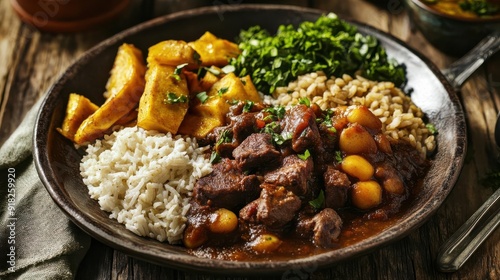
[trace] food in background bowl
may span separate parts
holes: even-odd
[[[473,47],[483,38],[492,32],[500,30],[500,2],[496,0],[482,1],[466,0],[461,1],[453,0],[405,0],[410,16],[418,28],[429,41],[431,43],[439,49],[449,55],[460,56],[464,54]]]
[[[431,8],[435,10],[440,13],[448,15],[454,17],[459,18],[482,19],[486,19],[491,17],[500,16],[500,1],[488,0],[422,0],[422,2],[426,4]]]

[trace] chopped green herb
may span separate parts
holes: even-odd
[[[332,118],[333,113],[332,109],[328,108],[330,109],[325,110],[324,113],[323,120],[319,120],[319,122],[322,122],[325,126],[329,128],[333,127]]]
[[[189,64],[188,63],[183,63],[185,64],[181,64],[176,67],[174,71],[173,77],[178,81],[182,80],[181,79],[180,74],[182,73],[182,69],[186,66]]]
[[[283,118],[286,112],[286,111],[285,107],[281,106],[277,106],[273,107],[269,107],[264,109],[263,111],[269,113],[270,117],[271,115],[271,120],[279,120]]]
[[[310,107],[311,103],[312,102],[308,99],[310,98],[304,97],[299,99],[299,104],[302,104],[308,106],[306,107]]]
[[[303,154],[299,154],[297,155],[300,159],[305,161],[306,160],[310,157],[310,153],[308,149],[307,148]]]
[[[226,100],[226,104],[227,103],[230,105],[236,105],[241,101],[237,99],[232,98],[234,99],[228,100]]]
[[[221,96],[227,92],[228,92],[229,88],[227,87],[223,87],[221,88],[217,91],[217,95],[220,96]]]
[[[164,103],[167,104],[184,103],[188,102],[188,97],[184,95],[180,95],[178,96],[177,94],[170,92],[166,94],[167,99],[164,99]]]
[[[426,128],[428,129],[431,134],[437,134],[437,130],[433,124],[429,123],[427,125],[426,123]]]
[[[343,158],[342,157],[342,152],[340,151],[336,151],[335,154],[335,158],[338,163],[342,162]]]
[[[320,17],[314,22],[305,21],[296,28],[291,25],[279,25],[277,32],[273,35],[260,26],[254,26],[240,32],[238,41],[239,47],[242,51],[239,56],[230,60],[230,64],[235,67],[235,74],[241,77],[250,75],[257,89],[265,94],[272,94],[277,87],[287,86],[290,81],[296,80],[298,76],[313,72],[322,71],[328,76],[339,76],[343,74],[353,75],[358,72],[363,76],[369,79],[376,80],[392,81],[398,86],[402,86],[406,80],[405,67],[387,56],[385,49],[375,37],[359,33],[356,26],[339,19],[335,14],[331,13]]]
[[[309,201],[309,204],[316,209],[321,209],[323,206],[325,199],[324,192],[325,191],[321,190],[318,196],[318,197],[313,200]]]
[[[281,145],[285,143],[286,141],[291,140],[293,135],[290,133],[283,133],[285,132],[280,133],[280,126],[278,122],[273,121],[265,125],[262,131],[271,135],[272,137],[273,142],[277,145]]]
[[[273,141],[278,145],[283,145],[286,141],[291,140],[293,136],[292,133],[286,133],[282,132],[281,134],[274,134],[273,137]]]
[[[200,80],[205,77],[205,76],[207,72],[207,68],[205,67],[200,67],[198,70],[197,75],[197,79]]]
[[[246,113],[250,112],[254,104],[254,102],[247,100],[247,102],[246,100],[242,110],[245,114]]]
[[[196,94],[197,100],[198,98],[203,105],[208,99],[210,97],[208,96],[206,91],[202,91],[204,92],[200,92]]]
[[[229,64],[225,66],[221,69],[223,73],[227,74],[231,73],[235,71],[235,67],[232,65]]]
[[[210,162],[213,164],[220,162],[221,158],[219,154],[216,152],[214,151],[211,153]]]
[[[279,128],[280,128],[278,123],[276,122],[271,122],[267,124],[266,124],[264,128],[263,127],[263,132],[266,133],[271,134],[279,132]]]
[[[218,76],[222,73],[220,71],[214,68],[206,68],[206,70],[216,76]]]
[[[232,141],[232,134],[231,130],[227,129],[226,129],[222,131],[216,144],[216,147],[221,144],[224,143],[231,143]]]

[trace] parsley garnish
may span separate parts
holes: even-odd
[[[299,154],[297,155],[300,159],[305,161],[306,160],[310,157],[310,153],[308,149],[307,148],[303,154]]]
[[[232,65],[229,64],[225,66],[221,69],[223,73],[227,74],[231,73],[235,71],[235,67]]]
[[[435,134],[437,134],[437,130],[433,124],[429,123],[427,125],[426,123],[426,128],[428,129],[430,133],[434,135]]]
[[[214,151],[211,153],[210,162],[213,164],[220,162],[221,158],[219,154],[216,152]]]
[[[406,80],[406,75],[404,66],[389,58],[384,48],[375,37],[361,34],[356,27],[340,19],[334,13],[319,17],[315,22],[307,21],[302,22],[297,28],[291,25],[280,25],[274,36],[261,26],[254,26],[240,32],[238,42],[241,53],[238,57],[230,59],[230,64],[235,66],[235,73],[240,77],[250,75],[257,89],[265,94],[272,94],[277,87],[287,86],[290,81],[296,80],[298,76],[313,72],[322,71],[329,77],[347,74],[353,75],[359,71],[362,76],[372,80],[392,81],[398,86],[402,86]]]
[[[309,201],[309,204],[316,209],[321,209],[323,205],[325,200],[324,192],[325,191],[321,190],[318,196],[318,197],[313,200]]]
[[[205,91],[201,92],[199,92],[196,96],[200,101],[203,104],[207,101],[209,97]]]
[[[182,95],[178,96],[177,94],[170,92],[166,94],[167,99],[164,99],[164,103],[167,104],[184,103],[188,102],[188,97],[184,95]]]
[[[219,96],[223,96],[222,95],[228,92],[229,88],[227,87],[223,87],[221,88],[217,91],[217,95]]]
[[[185,64],[181,64],[176,67],[174,71],[173,77],[178,81],[182,80],[181,79],[180,74],[182,73],[182,69],[186,66],[189,64],[188,63],[183,63]]]
[[[283,118],[286,112],[286,111],[285,107],[281,106],[276,106],[274,107],[270,107],[263,109],[263,112],[265,112],[269,114],[270,115],[266,117],[266,120],[279,120]]]
[[[242,110],[245,114],[246,113],[250,112],[254,104],[254,102],[247,100],[247,102],[246,100]]]
[[[214,68],[206,68],[206,70],[216,76],[218,76],[222,73],[220,71]]]
[[[338,163],[342,162],[343,158],[342,157],[342,152],[340,151],[336,151],[335,154],[335,158]]]
[[[310,107],[311,103],[311,101],[306,97],[301,98],[299,100],[299,104],[302,104],[308,106],[306,107]]]
[[[231,130],[227,129],[226,129],[221,132],[221,133],[218,140],[217,139],[216,147],[223,143],[231,143],[232,141],[232,134]]]
[[[293,136],[292,133],[279,133],[280,129],[280,126],[278,122],[271,122],[267,124],[266,124],[264,128],[262,130],[263,132],[271,135],[272,137],[272,141],[277,145],[281,145],[285,143],[286,141],[291,140]]]

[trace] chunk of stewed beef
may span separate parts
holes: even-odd
[[[244,207],[240,211],[240,218],[247,221],[261,223],[272,228],[278,228],[283,226],[293,220],[297,212],[301,206],[301,201],[299,197],[281,186],[277,186],[263,183],[261,186],[262,190],[259,198]]]
[[[345,206],[347,201],[349,188],[352,185],[347,175],[343,172],[330,165],[327,168],[323,176],[324,182],[325,206],[330,208],[337,209]]]
[[[301,196],[307,193],[309,189],[309,184],[312,179],[313,165],[313,161],[311,157],[304,160],[299,158],[297,155],[293,154],[284,158],[281,167],[278,168],[269,172],[264,175],[264,182],[279,186],[284,186],[288,190],[299,196]]]
[[[312,109],[304,105],[297,105],[288,110],[285,115],[282,122],[282,135],[291,136],[292,142],[292,148],[295,152],[300,153],[304,152],[304,151],[309,148],[321,147],[321,140],[319,131],[316,122],[316,115]]]
[[[257,169],[263,167],[268,168],[279,162],[281,154],[274,146],[272,143],[272,139],[271,135],[263,133],[254,133],[247,137],[233,152],[233,156],[239,168],[245,171]]]
[[[221,207],[231,209],[235,209],[244,205],[258,197],[260,192],[260,181],[256,175],[246,175],[238,169],[234,160],[223,158],[220,162],[214,165],[212,173],[199,179],[196,183],[193,189],[193,198],[201,205],[209,205],[213,207]]]
[[[214,150],[219,156],[224,157],[231,157],[234,149],[238,146],[238,142],[234,141],[232,131],[232,126],[223,126],[221,127],[217,127],[209,133],[205,139],[200,139],[200,145],[209,145],[214,144]]]
[[[330,208],[326,208],[312,217],[308,216],[300,216],[297,225],[297,232],[306,237],[312,237],[313,242],[316,246],[324,248],[330,248],[336,243],[341,232],[342,226],[342,220],[335,210]]]
[[[256,131],[256,119],[254,113],[247,113],[231,117],[231,123],[233,135],[234,140],[238,143],[242,142],[250,135]]]

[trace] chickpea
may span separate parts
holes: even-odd
[[[184,233],[183,240],[183,242],[186,247],[191,249],[196,248],[204,244],[208,239],[207,231],[205,227],[197,227],[190,225],[186,228],[186,229]]]
[[[375,207],[379,205],[382,201],[382,189],[380,185],[375,181],[361,181],[354,184],[352,190],[351,196],[353,205],[358,208],[363,210],[367,210]]]
[[[209,231],[216,233],[227,233],[231,232],[236,229],[238,223],[238,219],[235,213],[231,211],[224,208],[220,208],[215,211],[210,217],[209,224]]]
[[[402,195],[405,193],[405,189],[404,184],[401,178],[398,173],[393,167],[387,165],[383,165],[377,167],[375,171],[375,177],[382,181],[382,185],[385,191],[392,194]]]
[[[342,160],[341,165],[343,171],[352,176],[357,178],[361,181],[366,181],[372,178],[374,174],[374,168],[366,159],[361,156],[357,155],[348,155]]]
[[[393,178],[388,178],[384,180],[382,184],[384,188],[384,190],[390,193],[399,195],[403,195],[405,191],[405,189],[403,183],[399,177],[391,177]]]
[[[382,123],[379,118],[372,113],[367,107],[363,106],[358,106],[350,111],[347,115],[347,118],[350,123],[357,123],[367,128],[372,129],[378,131],[380,131],[382,127]]]
[[[392,154],[392,150],[391,145],[389,140],[384,134],[380,133],[376,135],[375,135],[374,139],[375,139],[378,149],[384,153],[388,154]]]
[[[362,126],[356,123],[342,130],[339,140],[339,145],[341,150],[348,154],[374,153],[377,151],[377,146],[375,141],[371,134]]]
[[[251,248],[255,251],[259,253],[266,253],[271,252],[275,250],[281,245],[282,241],[276,236],[272,234],[261,234],[255,239],[250,243]]]

